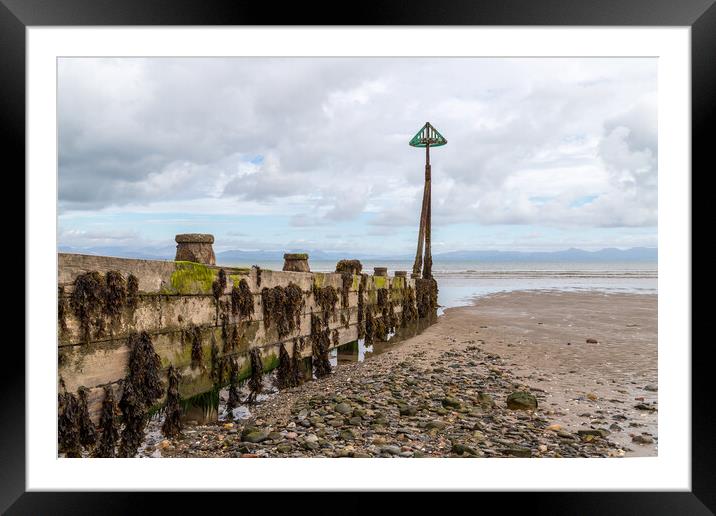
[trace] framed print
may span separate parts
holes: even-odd
[[[691,171],[708,160],[706,129],[714,117],[716,8],[710,0],[657,6],[638,1],[579,4],[564,2],[384,6],[343,19],[331,9],[289,7],[273,12],[258,5],[173,3],[20,2],[4,0],[1,5],[4,139],[26,173],[26,347],[4,376],[8,415],[2,434],[2,507],[10,514],[132,510],[140,491],[529,491],[517,499],[533,508],[566,513],[711,513],[716,505],[706,349],[692,337]]]

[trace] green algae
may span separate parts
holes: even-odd
[[[177,261],[175,270],[171,276],[171,291],[162,293],[193,294],[213,294],[212,286],[214,281],[218,276],[218,272],[205,265],[193,262]]]
[[[319,288],[323,286],[325,282],[325,274],[323,273],[314,273],[313,276],[313,283],[314,287],[318,287]]]

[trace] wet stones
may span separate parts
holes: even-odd
[[[399,408],[399,412],[401,416],[414,416],[418,413],[418,409],[417,407],[405,404],[400,404],[398,408]]]
[[[431,420],[425,425],[425,429],[429,431],[432,430],[437,430],[439,431],[444,429],[447,427],[447,423],[443,421],[439,420]]]
[[[608,436],[610,433],[607,429],[598,428],[596,429],[577,430],[577,435],[583,438],[590,436],[595,437],[599,437],[603,438]]]
[[[496,405],[492,397],[488,393],[479,392],[476,401],[482,410],[489,410],[495,407]]]
[[[245,442],[254,443],[259,443],[264,441],[269,438],[270,431],[267,429],[260,429],[256,427],[250,426],[246,426],[242,432],[241,437],[241,441]]]
[[[632,442],[639,444],[653,444],[654,442],[653,438],[647,435],[641,434],[643,435],[636,435],[632,437]]]
[[[476,456],[480,454],[477,451],[471,447],[463,444],[457,443],[453,443],[451,448],[451,452],[459,455],[463,455]]]
[[[462,403],[457,399],[453,397],[446,397],[441,400],[441,402],[443,407],[453,409],[459,409],[462,407]]]
[[[353,413],[353,409],[349,404],[345,402],[341,402],[336,405],[334,409],[337,412],[344,415],[348,415]]]
[[[509,456],[523,458],[528,458],[532,456],[531,449],[517,446],[512,446],[502,450],[502,453]]]
[[[537,410],[537,399],[530,393],[522,391],[517,391],[510,394],[507,398],[506,402],[509,409],[514,410]]]

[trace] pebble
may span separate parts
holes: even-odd
[[[401,362],[386,355],[369,363],[343,365],[327,378],[279,393],[270,404],[260,401],[250,409],[255,419],[243,426],[228,422],[185,429],[184,437],[158,442],[163,456],[242,457],[417,457],[618,457],[623,449],[610,442],[606,428],[581,429],[575,436],[553,418],[568,415],[570,407],[543,409],[539,405],[549,393],[525,381],[552,381],[546,375],[536,374],[530,379],[518,377],[501,357],[461,343],[456,343],[449,351],[427,356],[423,350]],[[601,411],[584,415],[597,425],[608,426],[607,419],[623,420],[621,415]],[[282,411],[279,402],[282,397],[290,405]]]

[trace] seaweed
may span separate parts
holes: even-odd
[[[362,270],[362,265],[360,261],[354,259],[352,260],[340,260],[336,265],[335,271],[338,273],[360,274]]]
[[[116,444],[119,438],[119,431],[116,418],[116,411],[117,409],[112,386],[105,385],[99,426],[100,430],[100,434],[97,445],[94,450],[93,456],[103,458],[114,458],[116,455]]]
[[[402,315],[401,326],[406,327],[411,322],[417,319],[418,313],[416,306],[415,295],[413,288],[408,285],[403,291],[402,302],[402,308],[401,313]]]
[[[301,352],[305,344],[305,339],[302,337],[293,341],[294,345],[291,360],[291,373],[292,377],[291,382],[292,386],[297,386],[303,383],[304,378],[303,373],[303,360]]]
[[[250,319],[254,312],[254,306],[253,295],[246,279],[241,279],[238,285],[234,283],[231,294],[231,310],[234,315],[238,314],[241,319]]]
[[[130,273],[127,278],[126,289],[127,290],[126,299],[127,307],[134,311],[137,307],[139,302],[139,283],[138,279],[135,275]]]
[[[377,339],[383,341],[387,341],[387,335],[389,331],[385,318],[381,316],[373,319],[373,339]]]
[[[245,402],[251,404],[255,402],[256,398],[263,390],[263,365],[259,348],[252,348],[249,353],[251,369],[251,373],[248,384],[250,392]]]
[[[239,405],[238,378],[238,365],[235,357],[232,357],[228,360],[230,361],[228,398],[226,408],[226,412],[233,417],[233,410]]]
[[[112,270],[107,272],[105,276],[104,307],[105,314],[111,319],[113,327],[119,323],[122,311],[126,305],[127,295],[127,287],[125,279],[119,271]]]
[[[223,268],[219,270],[217,279],[213,281],[212,286],[212,291],[217,304],[219,300],[226,288],[227,283],[226,274],[225,270]]]
[[[97,433],[95,428],[90,419],[88,407],[88,399],[89,389],[81,385],[78,389],[79,428],[79,439],[81,444],[86,447],[91,447],[95,445],[97,441]]]
[[[65,290],[63,285],[58,288],[58,321],[60,337],[62,339],[66,336],[68,332],[67,321],[66,319],[68,311],[68,304],[67,299],[65,295]]]
[[[378,289],[377,294],[377,305],[381,312],[381,318],[376,323],[374,332],[380,339],[384,340],[387,338],[387,334],[395,330],[395,322],[394,303],[389,289]]]
[[[261,268],[257,265],[255,265],[252,267],[256,269],[256,282],[257,288],[260,288],[261,286]]]
[[[213,331],[211,334],[211,367],[210,376],[214,384],[221,384],[221,374],[219,360],[220,362],[219,351]]]
[[[342,279],[341,298],[341,305],[344,309],[349,307],[349,297],[350,289],[352,285],[353,281],[353,274],[350,272],[344,272],[340,274]]]
[[[292,370],[292,362],[284,343],[280,343],[279,360],[279,364],[277,369],[276,382],[277,389],[282,389],[293,386],[292,383],[293,379]]]
[[[155,400],[161,397],[163,390],[159,374],[161,367],[161,361],[154,349],[151,338],[147,332],[145,331],[139,333],[135,332],[129,336],[130,355],[129,360],[129,370],[126,379],[132,386],[140,401],[147,407],[151,406]]]
[[[381,288],[382,289],[377,289],[377,305],[381,311],[387,309],[388,304],[390,303],[389,296],[389,290]]]
[[[312,289],[312,291],[316,304],[320,307],[322,316],[324,322],[328,322],[330,316],[335,315],[336,305],[338,301],[338,297],[336,290],[333,286],[319,287],[314,283]]]
[[[362,277],[359,285],[358,296],[358,303],[357,326],[357,333],[358,339],[366,338],[365,311],[365,301],[364,297],[365,293],[365,285]]]
[[[105,296],[105,284],[100,274],[96,270],[78,275],[74,281],[74,289],[71,296],[70,303],[74,313],[79,322],[81,337],[86,343],[90,342],[92,326],[98,326],[98,320],[101,321],[101,313],[103,308]],[[101,334],[103,328],[97,328],[96,334]]]
[[[163,435],[169,438],[174,437],[180,434],[182,429],[180,400],[179,389],[179,384],[180,378],[178,373],[174,367],[170,366],[167,372],[168,386],[166,399],[164,407],[165,418],[161,428]]]
[[[121,434],[121,438],[118,455],[121,457],[134,457],[144,438],[146,422],[148,418],[147,413],[147,406],[143,401],[141,396],[135,389],[129,377],[123,381],[123,393],[119,405],[123,418],[124,425]]]
[[[226,362],[231,357],[217,357],[217,370],[216,372],[218,380],[215,385],[219,386],[223,385],[224,379],[224,375],[226,367]]]
[[[261,292],[262,298],[262,306],[264,325],[267,330],[274,324],[280,339],[284,338],[297,329],[300,329],[301,316],[305,303],[301,289],[295,283],[290,283],[285,287],[278,286],[271,288],[264,287]]]
[[[391,301],[388,307],[387,322],[388,330],[394,333],[399,325],[399,321],[398,317],[395,312],[395,303]]]
[[[311,333],[312,353],[314,365],[314,373],[317,378],[325,377],[331,373],[331,366],[328,356],[328,352],[330,345],[330,339],[329,335],[330,331],[326,324],[317,315],[311,314]]]
[[[203,356],[202,341],[202,337],[201,328],[193,324],[189,331],[189,336],[191,339],[191,368],[198,368],[202,367]]]
[[[415,281],[416,287],[416,301],[419,318],[424,318],[432,314],[437,307],[437,299],[438,289],[436,280],[432,278],[423,279],[418,277]]]
[[[80,412],[79,401],[75,395],[66,391],[64,381],[60,378],[60,385],[62,392],[58,394],[58,447],[60,452],[64,453],[66,457],[76,458],[81,456],[80,427]]]
[[[373,317],[372,309],[369,307],[365,310],[364,319],[364,333],[365,343],[369,345],[374,343],[375,321]]]
[[[289,323],[290,330],[300,329],[302,312],[305,306],[305,301],[303,297],[303,293],[300,287],[291,281],[286,288],[285,286],[285,303],[284,307]]]
[[[221,329],[223,345],[222,349],[223,353],[229,353],[235,350],[238,344],[238,338],[237,329],[229,324],[228,318],[226,314],[221,314]],[[212,339],[213,338],[213,331],[212,334]]]

